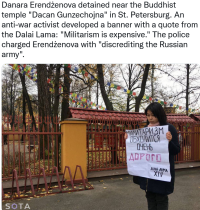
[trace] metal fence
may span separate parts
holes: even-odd
[[[30,168],[33,177],[39,175],[39,168],[44,168],[47,175],[51,173],[51,169],[55,166],[60,166],[60,151],[60,136],[61,132],[59,132],[59,120],[56,116],[55,118],[45,117],[42,121],[42,117],[35,117],[35,125],[33,120],[30,116],[26,116],[24,122],[22,116],[15,116],[14,120],[11,116],[4,116],[2,120],[2,176],[3,180],[10,179],[12,178],[13,169],[17,169],[18,177],[24,177],[26,168]]]
[[[180,124],[174,124],[178,132],[178,138],[180,146],[181,149],[179,154],[175,156],[175,161],[176,163],[180,163],[189,162],[200,161],[200,124],[186,124],[182,123]]]
[[[41,117],[35,117],[36,127],[33,126],[33,120],[31,117],[27,116],[24,124],[21,116],[16,116],[13,122],[11,116],[4,116],[2,122],[2,176],[3,180],[7,179],[11,179],[13,169],[17,169],[18,177],[24,177],[26,168],[30,168],[32,176],[38,176],[40,168],[44,168],[47,176],[51,174],[51,169],[56,165],[60,170],[61,160],[61,144],[60,146],[61,135],[58,118],[45,117],[43,121]],[[130,130],[144,127],[144,123],[141,121],[135,121],[127,119],[121,121],[118,120],[98,119],[93,118],[88,120],[87,129],[87,167],[88,171],[93,171],[117,169],[127,168],[126,157],[126,147],[124,137],[125,130]],[[179,154],[175,156],[175,162],[179,163],[196,161],[200,161],[200,124],[188,123],[184,122],[180,123],[172,123],[176,128],[181,150]]]
[[[125,130],[128,129],[132,130],[133,129],[144,127],[144,123],[132,121],[126,121],[116,122],[100,120],[95,121],[89,119],[87,127],[87,159],[88,171],[95,171],[117,169],[126,168],[126,147],[124,138]],[[191,124],[184,122],[180,123],[173,123],[177,130],[177,134],[181,150],[179,154],[175,156],[175,163],[180,163],[196,161],[200,161],[200,124]]]
[[[108,170],[113,169],[117,169],[126,168],[126,153],[124,136],[125,130],[130,129],[130,130],[138,128],[142,126],[141,122],[126,121],[116,122],[108,121],[100,120],[102,121],[97,120],[96,122],[93,120],[89,120],[87,126],[87,161],[88,171]]]

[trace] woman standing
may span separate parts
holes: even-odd
[[[169,125],[169,130],[166,134],[166,138],[168,139],[169,143],[168,150],[169,148],[169,158],[170,168],[171,178],[171,182],[168,182],[138,177],[138,183],[136,184],[139,184],[141,189],[145,190],[148,204],[148,210],[168,210],[168,195],[172,193],[174,189],[175,174],[174,163],[174,155],[177,155],[180,151],[180,147],[178,141],[178,135],[176,130],[174,126],[168,123],[167,122],[167,118],[164,110],[160,104],[156,102],[152,102],[145,110],[145,114],[147,117],[147,125],[148,127]],[[125,135],[125,139],[127,139],[128,135],[126,133]]]

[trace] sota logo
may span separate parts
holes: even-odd
[[[24,204],[25,203],[21,203],[15,204],[17,203],[10,204],[12,203],[7,203],[5,205],[7,210],[8,209],[17,209],[15,210],[20,209],[31,209],[28,203]]]

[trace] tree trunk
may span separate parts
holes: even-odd
[[[153,82],[154,76],[154,64],[152,64],[152,69],[151,82],[151,89],[152,93],[151,96],[153,99],[153,103],[154,101],[154,80]]]
[[[8,106],[8,86],[7,75],[6,78],[6,113],[8,114],[9,107]]]
[[[50,116],[50,112],[51,110],[49,106],[48,94],[47,77],[47,69],[45,64],[38,64],[37,67],[37,76],[38,94],[38,103],[39,115],[42,119],[42,123],[39,128],[41,132],[46,131],[47,131],[47,126],[45,123],[45,117]],[[47,146],[47,136],[45,135],[44,141],[43,143],[43,139],[41,134],[40,141],[40,156],[42,159],[42,155],[45,159],[47,156],[45,157],[45,153],[43,153],[43,147],[45,151],[46,150],[48,149]]]
[[[130,65],[129,63],[129,77],[128,90],[131,90],[131,77],[132,73],[131,75],[132,64]],[[127,106],[126,111],[129,112],[130,110],[130,96],[131,95],[127,94]]]
[[[58,119],[58,114],[59,100],[60,96],[59,91],[59,86],[60,74],[60,70],[61,66],[59,63],[56,67],[56,73],[55,80],[54,91],[55,89],[54,95],[54,99],[53,112],[54,120]],[[58,139],[58,144],[56,143],[56,139],[55,141],[53,145],[54,145],[55,162],[55,166],[59,167],[59,152],[56,152],[60,150],[59,149],[58,147],[57,149],[57,144],[59,148],[59,146],[60,139]],[[54,132],[58,132],[59,130],[59,126],[58,124],[54,124]],[[58,153],[58,157],[57,155]]]
[[[186,64],[187,76],[186,91],[186,115],[188,115],[189,103],[189,75],[190,65],[188,64]]]
[[[55,92],[54,93],[54,104],[53,109],[54,117],[58,117],[58,113],[59,101],[60,96],[59,91],[59,87],[60,71],[61,65],[59,64],[58,66],[57,64],[56,71],[55,83],[54,88]]]
[[[14,104],[13,99],[13,75],[14,77],[13,73],[14,75],[14,71],[12,68],[11,81],[11,87],[10,102],[10,116],[12,116],[11,127],[12,128],[14,124],[14,119],[13,106],[13,102]]]
[[[129,112],[130,110],[130,95],[127,94],[127,106],[126,111]]]
[[[64,65],[64,77],[63,94],[62,106],[61,117],[61,121],[63,121],[70,116],[69,103],[70,87],[71,80],[70,77],[70,69],[68,65]],[[59,141],[58,144],[59,142],[58,146],[59,145],[61,144],[61,140],[59,137]],[[59,162],[60,155],[58,158],[58,162],[57,165]]]
[[[35,119],[33,113],[33,111],[30,98],[26,87],[25,80],[25,76],[23,76],[20,72],[19,75],[21,80],[23,92],[23,120],[25,115],[26,115],[26,101],[28,106],[30,116],[32,117],[32,128],[34,127],[36,130],[36,124]],[[24,124],[25,124],[24,120],[23,123]]]
[[[99,97],[99,89],[98,85],[99,87],[98,83],[98,79],[97,82],[97,90],[96,94],[97,92],[96,97],[97,99],[96,104],[98,105],[98,102],[99,100],[98,101]],[[96,109],[98,110],[98,106],[97,105]]]
[[[47,77],[48,79],[52,79],[53,77],[53,71],[54,65],[52,64],[51,63],[48,70]],[[53,100],[54,96],[53,98],[54,95],[49,92],[51,91],[48,91],[48,99],[50,110],[52,107]],[[53,125],[53,111],[50,112],[50,114],[52,123]],[[47,85],[49,89],[51,87],[49,83]]]
[[[37,67],[37,73],[38,95],[38,101],[39,115],[43,118],[50,115],[50,111],[51,111],[49,106],[48,99],[48,94],[47,77],[47,72],[46,65],[44,64],[38,64]]]
[[[106,106],[107,110],[111,110],[111,111],[115,110],[113,108],[112,102],[109,99],[107,94],[105,90],[104,80],[103,73],[102,64],[97,64],[98,76],[100,87],[101,92],[104,102]],[[111,163],[117,164],[118,162],[119,164],[119,159],[118,159],[116,147],[117,143],[117,139],[116,137],[115,142],[116,144],[112,146],[111,147]]]
[[[107,93],[106,95],[104,80],[103,73],[102,64],[97,64],[98,76],[100,87],[101,92],[104,102],[106,106],[107,110],[114,110],[113,107],[112,103],[109,99]]]
[[[61,121],[62,121],[67,118],[68,118],[70,113],[69,108],[69,103],[70,87],[71,80],[70,77],[70,68],[68,66],[64,66],[64,79],[63,94],[62,109],[61,117]]]
[[[145,89],[147,80],[150,67],[150,64],[146,64],[144,72],[142,81],[141,90],[138,96],[137,98],[136,96],[136,101],[135,112],[139,112],[139,110],[140,104],[145,92]]]

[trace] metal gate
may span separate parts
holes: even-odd
[[[59,169],[60,161],[60,136],[61,132],[59,132],[59,119],[55,118],[45,117],[43,121],[41,117],[35,117],[35,126],[33,126],[33,120],[30,116],[26,116],[23,124],[23,116],[15,116],[14,121],[11,116],[4,116],[2,122],[2,180],[12,179],[12,175],[13,169],[16,169],[19,178],[25,176],[26,168],[30,168],[33,177],[39,175],[39,168],[44,168],[47,175],[51,173],[51,169],[57,165]]]

